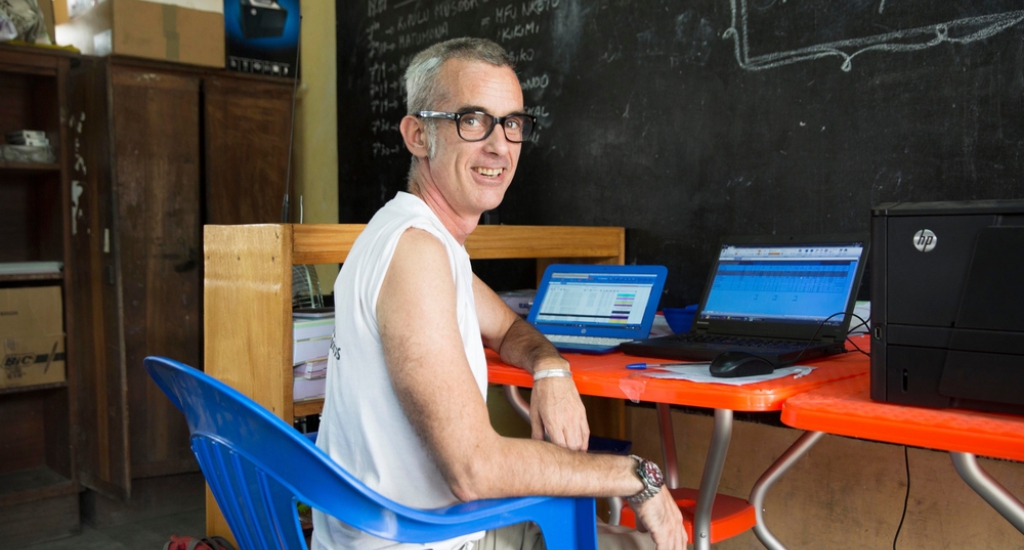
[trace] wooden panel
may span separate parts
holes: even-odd
[[[472,259],[557,258],[587,258],[593,261],[603,259],[609,263],[624,263],[624,229],[611,227],[511,226],[481,225],[467,238],[466,247]]]
[[[204,229],[204,319],[206,372],[250,397],[287,422],[292,423],[292,371],[291,307],[292,225],[228,226],[208,225]],[[230,531],[213,498],[207,490],[207,534],[231,537]]]
[[[204,316],[206,371],[252,398],[286,421],[291,422],[291,261],[291,225],[261,225],[257,226],[206,226],[204,232],[205,277]]]
[[[0,396],[0,418],[5,419],[0,424],[0,461],[0,473],[8,473],[37,466],[44,463],[45,455],[45,420],[44,401],[37,392],[29,392]],[[0,493],[9,492],[9,488],[0,482]]]
[[[92,489],[117,499],[128,499],[131,483],[128,461],[128,415],[126,375],[120,345],[120,314],[115,275],[116,251],[110,242],[114,229],[111,162],[111,146],[107,62],[94,58],[84,58],[70,76],[69,109],[74,125],[71,131],[75,161],[70,179],[67,204],[75,206],[68,228],[69,251],[66,291],[70,316],[68,338],[69,375],[74,381],[74,415],[78,423],[75,451],[77,465],[82,483]]]
[[[120,261],[118,282],[122,295],[124,358],[128,394],[130,459],[133,470],[161,474],[172,473],[192,457],[184,418],[143,371],[142,359],[149,355],[164,355],[201,369],[200,336],[201,295],[200,236],[200,205],[199,78],[182,75],[112,67],[113,126],[115,158],[116,246]]]
[[[288,170],[292,91],[292,82],[270,83],[224,76],[208,76],[204,82],[205,168],[206,222],[212,224],[251,224],[280,222]]]
[[[467,238],[466,247],[472,259],[507,259],[542,258],[559,259],[579,258],[596,263],[624,263],[624,228],[604,227],[489,226],[480,226]],[[294,262],[298,264],[343,263],[354,241],[365,226],[357,224],[304,224],[294,226]]]
[[[55,75],[60,64],[65,63],[67,59],[74,56],[66,52],[52,51],[45,51],[30,47],[11,46],[6,44],[0,44],[0,71],[13,71],[30,74]]]
[[[292,248],[293,260],[296,265],[309,265],[333,263],[343,263],[355,240],[366,226],[362,224],[302,224],[293,226],[294,243]]]

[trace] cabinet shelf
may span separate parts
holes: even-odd
[[[61,326],[67,337],[62,369],[66,375],[63,381],[0,389],[0,513],[0,548],[23,548],[40,541],[68,536],[80,530],[79,480],[75,460],[77,425],[73,397],[76,378],[73,343],[78,327],[73,321],[74,309],[66,298],[74,291],[68,284],[76,280],[69,266],[72,211],[69,114],[73,112],[69,107],[70,65],[79,63],[79,54],[38,47],[19,47],[0,43],[0,134],[21,130],[44,131],[53,148],[53,162],[0,162],[0,290],[16,293],[31,287],[60,286]],[[10,334],[0,334],[0,339],[10,338]]]
[[[0,507],[16,505],[53,497],[78,493],[78,487],[73,481],[45,466],[44,466],[0,474]]]
[[[31,173],[54,172],[60,172],[61,168],[60,164],[56,163],[41,163],[19,162],[14,162],[0,161],[0,171],[19,173],[17,172]]]
[[[0,388],[0,395],[6,395],[11,394],[64,388],[68,385],[66,381],[59,382],[55,382],[28,386],[21,386],[5,388]],[[2,493],[2,482],[0,482],[0,493]]]
[[[293,404],[293,418],[297,418],[314,414],[319,414],[322,412],[324,404],[324,398],[312,398],[295,402]]]
[[[0,274],[0,283],[19,282],[48,281],[61,281],[63,278],[63,274],[59,272],[57,273],[42,273],[20,274]]]

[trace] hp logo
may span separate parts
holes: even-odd
[[[913,240],[914,247],[918,250],[926,253],[931,251],[937,246],[937,237],[931,230],[923,229],[915,233]]]

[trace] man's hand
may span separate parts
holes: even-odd
[[[538,381],[534,384],[530,404],[530,415],[533,439],[543,440],[546,432],[551,443],[576,451],[587,451],[590,432],[585,410],[573,380],[566,377],[550,377]]]
[[[663,487],[661,491],[655,496],[634,508],[638,521],[638,528],[645,529],[650,532],[658,550],[685,550],[688,539],[686,531],[683,525],[682,515],[670,492],[667,487]]]

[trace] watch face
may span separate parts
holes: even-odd
[[[644,472],[647,478],[651,483],[653,485],[659,487],[663,484],[662,474],[659,467],[654,462],[648,461],[644,461],[643,466]]]

